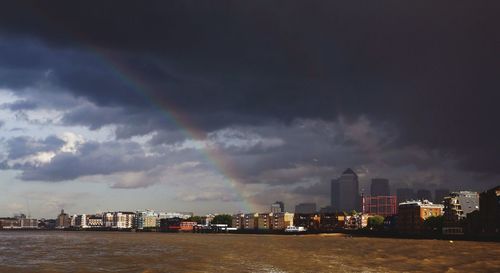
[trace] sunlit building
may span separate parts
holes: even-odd
[[[399,232],[406,233],[418,233],[424,230],[424,220],[430,217],[435,216],[441,216],[443,213],[443,205],[439,204],[434,204],[428,201],[408,201],[399,204],[398,208],[397,221],[397,228]]]
[[[272,213],[271,216],[271,228],[274,230],[282,230],[286,229],[286,227],[295,225],[294,224],[293,219],[294,219],[294,215],[293,213],[283,212],[280,212],[276,213]]]
[[[397,197],[395,196],[362,196],[362,210],[363,214],[378,215],[385,217],[395,215],[397,212],[397,205],[396,201]]]

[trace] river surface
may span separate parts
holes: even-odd
[[[455,241],[390,239],[313,235],[297,236],[222,234],[182,234],[107,232],[0,232],[0,272],[142,272],[146,273],[163,272],[334,272],[500,272],[500,243]]]

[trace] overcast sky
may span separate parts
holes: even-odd
[[[17,212],[29,212],[36,217],[54,217],[62,207],[70,213],[146,209],[202,213],[265,210],[275,200],[283,200],[290,211],[298,202],[313,201],[322,207],[329,204],[329,181],[350,166],[360,175],[362,191],[369,192],[369,179],[379,177],[389,178],[392,187],[441,188],[483,191],[500,183],[500,31],[500,2],[496,1],[346,1],[288,1],[95,1],[13,1],[0,3],[0,215],[9,216]]]

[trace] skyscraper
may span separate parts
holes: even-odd
[[[422,201],[425,200],[431,201],[432,199],[432,195],[430,190],[423,189],[419,189],[417,192],[417,199]]]
[[[447,189],[437,189],[435,190],[434,203],[436,204],[440,204],[444,201],[444,197],[447,197],[450,193],[451,192]]]
[[[413,189],[409,188],[398,188],[397,191],[396,196],[397,194],[397,202],[399,203],[416,199],[415,193],[414,193]]]
[[[272,213],[276,213],[285,212],[284,203],[281,201],[276,201],[275,203],[271,204],[271,211]]]
[[[347,168],[338,179],[333,179],[331,182],[331,205],[338,211],[344,211],[348,212],[354,210],[359,210],[360,206],[359,189],[358,175],[351,169]]]
[[[379,196],[390,196],[389,181],[388,179],[380,178],[373,178],[371,182],[371,195],[372,197]]]
[[[301,203],[295,206],[295,213],[302,214],[307,214],[316,213],[316,203]]]

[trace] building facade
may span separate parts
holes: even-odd
[[[56,228],[60,229],[69,228],[71,223],[70,218],[68,214],[64,212],[64,209],[62,209],[56,220]]]
[[[316,203],[300,203],[295,206],[295,213],[303,214],[316,213]]]
[[[465,221],[467,214],[479,209],[479,195],[477,192],[465,191],[461,191],[459,192],[452,192],[449,196],[445,197],[443,202],[444,206],[444,211],[443,234],[464,234]]]
[[[439,204],[434,204],[428,201],[408,201],[399,204],[398,208],[397,221],[397,228],[399,232],[404,233],[418,233],[424,231],[424,220],[432,216],[441,216],[443,213],[443,205]]]
[[[400,203],[408,201],[412,201],[416,200],[416,196],[414,190],[410,188],[399,188],[396,190],[397,202],[398,203]]]
[[[343,172],[343,174],[337,179],[333,179],[331,182],[331,205],[338,211],[342,211],[349,212],[353,210],[359,210],[360,206],[359,186],[358,175],[351,169],[349,168]]]
[[[428,201],[433,201],[431,191],[426,189],[419,189],[417,192],[417,199],[421,201],[427,200]]]
[[[284,203],[281,201],[277,201],[271,205],[271,211],[272,213],[276,213],[285,212],[285,210]]]
[[[136,212],[135,225],[136,229],[141,230],[153,230],[157,228],[158,221],[158,217],[159,218],[157,213],[151,210],[147,210],[145,211],[140,211]]]
[[[371,186],[370,190],[371,196],[375,197],[376,196],[391,196],[390,192],[389,181],[388,179],[380,178],[375,178],[371,180]]]
[[[392,216],[397,214],[397,196],[363,196],[362,201],[362,210],[363,214],[378,215],[385,217]]]
[[[284,230],[288,227],[294,225],[293,218],[294,220],[294,214],[292,213],[283,212],[279,212],[277,213],[273,213],[269,216],[271,216],[271,228],[274,230]]]

